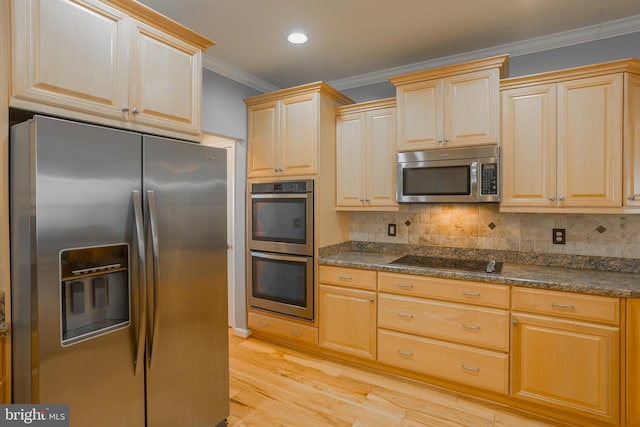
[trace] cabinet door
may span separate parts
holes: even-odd
[[[371,207],[390,207],[397,206],[396,197],[396,175],[395,171],[396,135],[396,121],[395,108],[387,108],[366,113],[366,141],[367,147],[366,151],[367,173],[366,180],[367,184],[366,193],[367,204]]]
[[[277,101],[251,106],[248,109],[248,158],[247,173],[249,178],[260,177],[273,176],[277,175],[276,148],[278,137],[278,116],[279,106]]]
[[[622,74],[617,74],[575,80],[558,83],[558,180],[557,191],[558,207],[622,207],[622,133],[623,79]]]
[[[365,181],[366,171],[365,120],[365,114],[361,113],[339,115],[336,119],[336,191],[337,199],[335,204],[339,207],[363,207],[366,193]]]
[[[556,191],[556,84],[537,86],[507,90],[502,93],[502,189],[501,206],[517,207],[555,207],[554,199]]]
[[[396,91],[397,95],[398,136],[397,145],[398,151],[407,151],[436,148],[440,147],[443,136],[443,118],[442,114],[443,108],[443,88],[441,79],[398,86]]]
[[[620,340],[618,328],[540,316],[517,314],[512,315],[512,352],[511,393],[518,398],[616,424],[619,418],[620,392],[620,363],[619,344]]]
[[[49,106],[63,108],[104,117],[122,119],[126,116],[121,108],[127,104],[128,82],[128,58],[127,17],[122,13],[95,0],[14,0],[12,4],[13,23],[12,50],[14,58],[12,74],[11,105],[20,108],[32,108],[31,102],[39,103],[41,111]]]
[[[462,74],[444,79],[444,140],[446,146],[463,146],[485,144],[497,144],[500,139],[500,112],[499,73],[498,69],[492,69]]]
[[[624,201],[625,206],[629,206],[636,207],[640,206],[640,76],[632,74],[625,74],[625,93],[626,97],[624,124],[625,151],[624,155],[625,161],[625,182]]]
[[[320,94],[312,93],[281,99],[280,115],[279,154],[279,165],[282,175],[308,175],[317,173],[319,131],[318,127],[319,119],[318,103]]]
[[[640,426],[640,299],[634,298],[630,298],[626,300],[627,305],[626,326],[626,380],[627,416],[627,426]]]
[[[201,53],[198,49],[142,23],[132,20],[132,43],[131,47],[129,111],[128,119],[143,124],[196,135],[200,133],[202,76]]]
[[[364,358],[376,360],[376,292],[323,285],[319,287],[319,342],[320,346]]]

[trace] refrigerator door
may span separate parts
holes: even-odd
[[[69,404],[71,427],[144,426],[144,370],[135,371],[137,299],[122,294],[131,289],[137,292],[135,275],[134,214],[132,190],[141,190],[141,136],[134,133],[37,116],[32,120],[13,127],[11,145],[11,192],[13,391],[15,403]],[[88,252],[83,247],[113,245],[112,251],[122,258],[117,262],[122,265],[116,281],[109,277],[86,277],[76,271],[65,286],[60,258]],[[117,324],[104,334],[94,334],[86,339],[76,339],[83,322],[92,321],[86,316],[104,314],[115,294],[127,301],[119,308]],[[71,338],[63,345],[63,321],[66,314]]]
[[[225,420],[229,413],[226,242],[226,150],[145,135],[143,139],[145,214],[147,221],[148,245],[147,280],[149,292],[148,305],[147,382],[147,425],[155,427],[189,426],[194,427],[214,426]]]

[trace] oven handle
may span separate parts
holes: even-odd
[[[283,193],[255,194],[251,193],[251,198],[254,199],[298,199],[302,198],[309,199],[312,195],[312,193]]]
[[[307,263],[312,261],[313,257],[296,255],[282,254],[269,253],[261,252],[251,251],[251,256],[260,258],[284,261],[299,262],[303,261]]]

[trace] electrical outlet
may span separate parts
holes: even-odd
[[[396,224],[388,224],[388,236],[396,236]]]
[[[566,229],[562,228],[554,228],[553,231],[553,238],[552,243],[555,244],[566,244]]]

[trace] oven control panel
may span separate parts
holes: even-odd
[[[309,193],[313,192],[314,180],[297,180],[295,181],[265,182],[266,183],[253,183],[251,186],[251,194],[264,194],[305,193]]]

